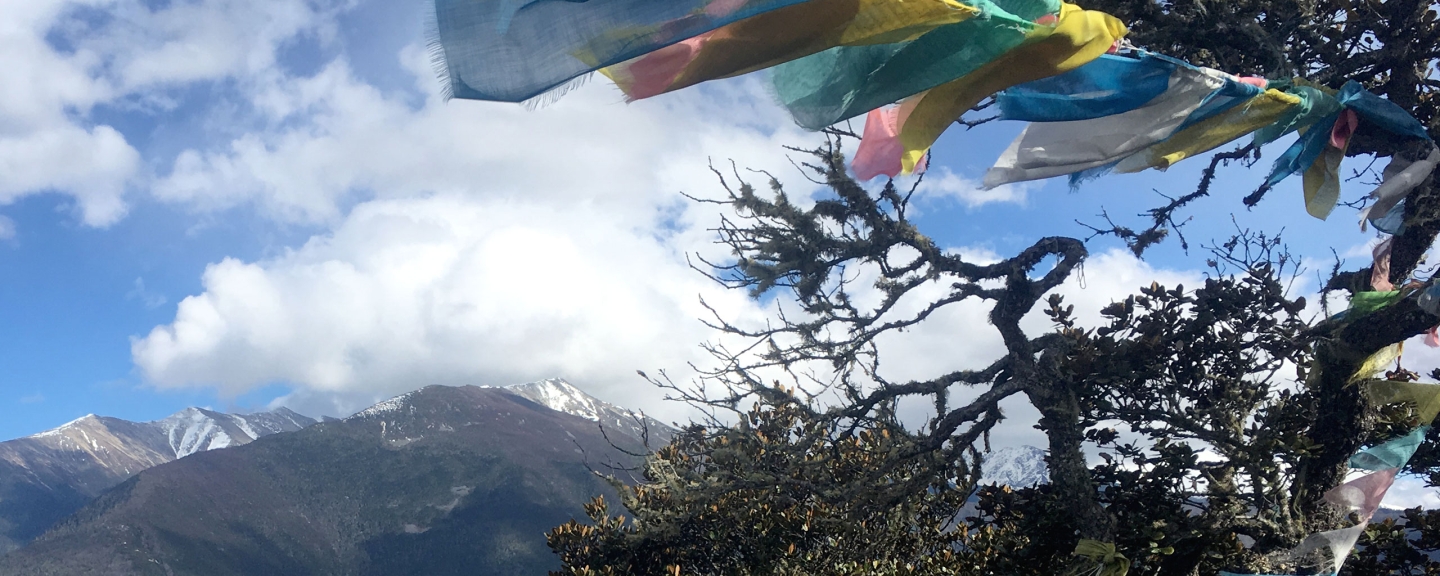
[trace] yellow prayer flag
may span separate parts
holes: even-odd
[[[841,33],[837,45],[864,45],[908,42],[942,25],[954,24],[974,17],[982,13],[979,9],[965,3],[954,0],[862,0],[857,15]]]
[[[1399,357],[1401,349],[1398,344],[1383,348],[1365,360],[1350,378],[1349,383],[1354,383],[1373,378],[1386,366],[1392,363]]]
[[[1345,154],[1343,150],[1328,146],[1325,150],[1303,174],[1303,184],[1304,196],[1307,212],[1314,217],[1322,220],[1326,219],[1338,203],[1340,192],[1340,166]]]
[[[1072,70],[1104,54],[1129,31],[1119,19],[1102,12],[1084,10],[1072,4],[1064,3],[1055,26],[1038,26],[1022,46],[1009,51],[970,74],[928,90],[901,130],[901,141],[905,149],[902,165],[905,172],[911,172],[944,130],[983,99],[1012,86],[1061,74]]]

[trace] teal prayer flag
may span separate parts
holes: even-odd
[[[1409,434],[1396,438],[1377,446],[1365,450],[1352,457],[1349,463],[1352,468],[1374,471],[1403,467],[1418,449],[1430,427],[1421,425]]]
[[[1337,97],[1341,104],[1356,111],[1365,122],[1372,123],[1389,132],[1400,135],[1427,140],[1431,139],[1424,126],[1400,106],[1365,90],[1360,84],[1352,80],[1344,84]]]
[[[516,102],[533,98],[586,74],[755,15],[798,3],[805,0],[435,0],[431,48],[432,58],[446,81],[449,94],[456,98]]]
[[[968,3],[981,11],[981,15],[962,22],[942,26],[910,42],[879,45],[838,47],[776,66],[772,69],[771,80],[776,95],[801,127],[819,130],[967,75],[1024,42],[1035,21],[1045,16],[1059,14],[1060,0],[975,0]]]

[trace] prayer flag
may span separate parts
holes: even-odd
[[[1386,380],[1373,380],[1366,383],[1365,390],[1372,402],[1379,404],[1402,403],[1410,403],[1415,405],[1416,412],[1421,424],[1429,425],[1440,412],[1440,385]]]
[[[1263,93],[1240,105],[1183,129],[1174,135],[1142,152],[1125,159],[1118,164],[1115,170],[1122,173],[1136,172],[1149,168],[1165,169],[1186,158],[1207,152],[1274,122],[1292,107],[1299,104],[1301,98],[1273,89],[1268,89]]]
[[[1339,111],[1338,111],[1315,123],[1315,127],[1324,125],[1325,129],[1307,127],[1301,136],[1277,158],[1266,181],[1266,186],[1274,186],[1295,173],[1300,173],[1310,168],[1323,153],[1331,135],[1330,127],[1339,119]]]
[[[1302,541],[1293,553],[1295,557],[1299,558],[1318,550],[1325,549],[1330,552],[1329,567],[1334,573],[1338,573],[1369,522],[1345,528],[1312,534]]]
[[[818,130],[893,103],[966,75],[1024,42],[1034,30],[1045,27],[1035,21],[1058,15],[1061,5],[1060,0],[973,0],[966,3],[980,10],[980,15],[965,21],[939,27],[911,42],[879,45],[838,47],[776,66],[770,77],[778,98],[799,125],[807,129]]]
[[[1182,130],[1226,112],[1237,106],[1250,101],[1264,92],[1256,83],[1242,82],[1240,78],[1220,71],[1206,68],[1198,68],[1203,71],[1216,74],[1224,80],[1220,87],[1208,94],[1197,108],[1184,117],[1177,130]],[[1070,174],[1070,186],[1077,189],[1082,182],[1098,178],[1116,169],[1121,159]],[[1161,141],[1173,135],[1176,130],[1168,131]],[[1194,68],[1188,64],[1180,63],[1184,66]]]
[[[1432,140],[1422,124],[1401,107],[1388,100],[1367,91],[1358,83],[1352,80],[1343,85],[1337,97],[1341,104],[1355,111],[1364,119],[1391,133],[1426,140]]]
[[[1386,292],[1395,290],[1393,283],[1389,280],[1391,247],[1393,242],[1393,237],[1389,237],[1375,246],[1372,252],[1373,261],[1372,265],[1371,284],[1372,289],[1381,292]]]
[[[1405,202],[1403,198],[1387,211],[1379,211],[1371,212],[1368,207],[1360,213],[1361,230],[1364,231],[1367,223],[1374,226],[1378,231],[1393,235],[1401,234],[1404,230],[1404,216]]]
[[[1403,468],[1423,441],[1430,426],[1420,426],[1409,434],[1394,439],[1374,447],[1369,448],[1353,456],[1349,461],[1350,467],[1365,470],[1378,471],[1393,468]]]
[[[807,56],[833,47],[908,42],[939,26],[963,21],[980,14],[978,9],[955,0],[811,0],[754,16],[607,68],[601,71],[613,80],[631,100],[646,98],[706,81],[748,73]]]
[[[1004,152],[984,177],[984,187],[992,188],[1006,183],[1054,177],[1107,166],[1169,137],[1218,90],[1228,82],[1224,73],[1211,69],[1180,65],[1173,69],[1167,90],[1140,108],[1124,113],[1099,119],[1064,122],[1030,123]]]
[[[927,91],[901,129],[900,139],[905,148],[902,164],[906,172],[911,171],[945,129],[983,99],[1011,86],[1060,74],[1072,70],[1105,54],[1116,41],[1127,33],[1125,26],[1116,18],[1102,12],[1085,10],[1068,3],[1063,5],[1056,25],[1035,30],[1026,43],[984,65],[972,73]]]
[[[1398,232],[1381,227],[1380,219],[1391,218],[1391,212],[1395,211],[1403,199],[1420,184],[1427,180],[1440,162],[1440,148],[1432,147],[1427,157],[1417,161],[1410,160],[1402,155],[1394,155],[1382,174],[1382,182],[1369,196],[1375,200],[1361,212],[1362,231],[1367,220],[1379,229],[1393,234]]]
[[[1400,346],[1396,344],[1385,347],[1368,357],[1348,380],[1350,384],[1373,378],[1388,365],[1395,361],[1400,356]],[[1393,299],[1398,299],[1398,292],[1393,293],[1363,292],[1352,296],[1351,309],[1346,311],[1347,316],[1355,315],[1349,319],[1374,311],[1379,308],[1393,303]],[[1357,311],[1354,298],[1363,294],[1374,295],[1361,302],[1361,309]]]
[[[1340,165],[1343,160],[1349,140],[1358,124],[1358,120],[1354,111],[1347,109],[1335,114],[1333,122],[1322,122],[1312,128],[1311,133],[1326,136],[1325,142],[1320,145],[1324,151],[1304,174],[1303,189],[1307,213],[1319,219],[1325,220],[1338,203],[1340,193]]]
[[[1423,289],[1416,301],[1417,306],[1431,315],[1440,315],[1440,283],[1433,281]]]
[[[1144,52],[1137,52],[1132,55],[1118,55],[1106,54],[1091,62],[1063,74],[1014,86],[997,94],[995,100],[1001,119],[1035,122],[1060,122],[1086,120],[1117,115],[1142,107],[1170,89],[1177,62]]]
[[[1324,500],[1347,510],[1358,511],[1360,516],[1364,521],[1368,521],[1378,508],[1386,493],[1393,483],[1400,468],[1390,468],[1371,473],[1340,485],[1325,494]]]
[[[899,105],[872,110],[867,116],[864,132],[852,163],[852,168],[859,180],[864,181],[883,175],[893,178],[902,172],[901,157],[904,150],[899,139],[899,127],[918,101],[917,97],[904,100]]]
[[[1318,123],[1323,125],[1322,120],[1340,111],[1342,107],[1339,101],[1333,95],[1334,91],[1303,84],[1295,84],[1294,80],[1284,91],[1301,98],[1301,103],[1273,124],[1256,130],[1253,136],[1253,141],[1256,146],[1262,146],[1280,138],[1286,134],[1309,127]]]
[[[518,102],[533,98],[597,69],[621,62],[751,16],[799,3],[804,0],[529,0],[436,0],[432,53],[442,72],[450,95],[458,98]]]
[[[1343,109],[1332,128],[1330,146],[1341,149],[1348,149],[1348,144],[1350,139],[1358,128],[1358,116],[1353,109]]]
[[[1350,301],[1348,318],[1353,319],[1373,312],[1396,302],[1400,297],[1400,291],[1388,291],[1382,292],[1375,291],[1371,292],[1358,292],[1352,295]]]

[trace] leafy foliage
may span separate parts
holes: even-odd
[[[592,525],[572,521],[549,533],[550,545],[563,557],[566,575],[671,575],[679,573],[713,575],[987,575],[999,559],[992,544],[1008,537],[1004,528],[990,526],[967,527],[956,522],[970,492],[933,472],[932,454],[917,454],[903,466],[888,466],[889,454],[911,450],[913,438],[893,422],[841,438],[790,403],[769,409],[753,408],[734,427],[719,429],[691,426],[651,457],[644,471],[647,483],[632,487],[616,483],[625,507],[634,517],[612,516],[603,497],[586,506]]]

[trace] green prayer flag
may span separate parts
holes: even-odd
[[[1087,539],[1081,539],[1077,544],[1073,555],[1084,557],[1100,564],[1101,568],[1096,572],[1096,576],[1126,576],[1131,562],[1123,555],[1118,552],[1114,544]]]
[[[1440,412],[1440,385],[1386,380],[1372,380],[1365,383],[1364,388],[1371,401],[1378,404],[1403,403],[1414,403],[1421,424],[1430,424]]]
[[[1392,304],[1400,299],[1400,290],[1382,292],[1359,292],[1352,295],[1347,315],[1350,320],[1376,311]]]

